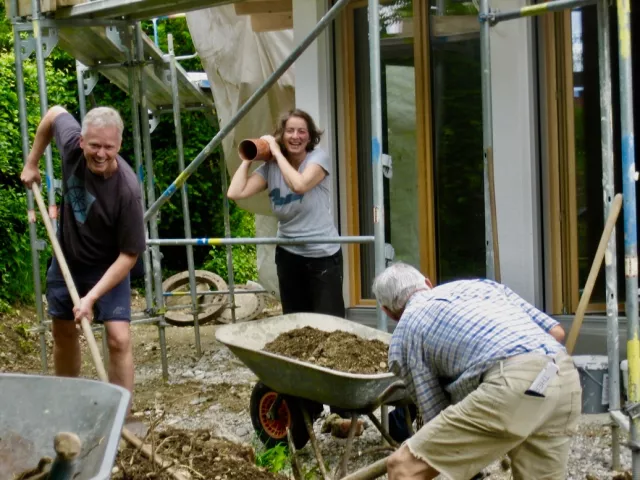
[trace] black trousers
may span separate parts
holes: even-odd
[[[330,256],[318,258],[305,257],[291,253],[278,246],[275,253],[275,261],[277,269],[281,301],[284,314],[300,312],[322,313],[345,318],[345,309],[342,289],[343,277],[343,260],[341,250]]]

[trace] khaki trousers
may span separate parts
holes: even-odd
[[[565,480],[571,435],[575,432],[581,414],[582,394],[578,373],[570,356],[563,353],[554,358],[560,370],[544,392],[544,398],[527,395],[524,393],[551,358],[535,354],[520,355],[500,362],[486,373],[479,387],[460,402],[447,408],[409,439],[406,443],[413,455],[427,463],[451,480],[468,480],[487,466],[507,454],[512,462],[513,480]]]

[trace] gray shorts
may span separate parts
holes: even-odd
[[[131,321],[131,299],[130,276],[128,275],[120,283],[96,301],[94,308],[94,322],[115,321]],[[48,313],[53,319],[68,320],[74,320],[73,303],[55,256],[47,272],[46,287],[46,294],[48,305]],[[102,277],[104,270],[100,269],[86,269],[82,271],[72,271],[72,276],[77,290],[81,298],[89,292]]]

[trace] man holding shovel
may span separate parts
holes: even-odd
[[[387,268],[374,281],[373,292],[388,316],[399,322],[392,337],[389,352],[389,368],[404,381],[426,424],[389,458],[387,465],[389,480],[432,479],[441,473],[446,479],[467,480],[506,454],[511,458],[513,479],[537,479],[564,480],[571,438],[581,414],[581,389],[578,372],[562,344],[565,332],[558,323],[528,303],[505,286],[489,280],[464,280],[447,283],[434,288],[420,272],[409,265],[398,263]]]
[[[81,299],[78,308],[74,306],[55,256],[47,273],[47,300],[54,341],[53,357],[56,375],[74,377],[80,375],[81,361],[78,329],[75,324],[83,318],[104,323],[108,339],[109,359],[108,374],[110,382],[133,391],[134,372],[130,328],[130,271],[145,248],[145,234],[140,190],[136,176],[131,168],[118,154],[122,143],[123,123],[119,114],[113,108],[103,107],[94,108],[86,114],[82,126],[62,107],[54,106],[48,111],[39,124],[32,147],[21,175],[22,182],[30,189],[34,181],[39,185],[42,181],[37,163],[54,137],[62,158],[63,193],[64,199],[58,231],[58,238]]]

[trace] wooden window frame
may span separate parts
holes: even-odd
[[[420,267],[423,273],[432,279],[436,279],[436,265],[435,204],[433,184],[433,153],[431,111],[431,80],[429,43],[428,0],[415,0],[413,7],[414,29],[414,55],[416,94],[417,170],[419,178],[416,203],[425,207],[418,215],[420,258]],[[347,230],[349,235],[360,235],[359,221],[360,217],[358,180],[357,145],[352,139],[356,139],[356,115],[354,37],[353,26],[355,9],[367,6],[367,0],[351,1],[341,16],[342,43],[341,47],[342,67],[342,76],[341,83],[345,105],[345,112],[342,121],[345,128],[346,185],[347,217]],[[375,306],[375,300],[362,298],[361,274],[360,270],[361,250],[360,245],[350,244],[348,248],[350,307]]]
[[[580,299],[580,287],[578,264],[578,240],[575,123],[573,92],[573,74],[571,10],[543,16],[540,20],[545,46],[543,57],[547,74],[543,80],[546,84],[547,98],[542,106],[545,110],[547,122],[546,128],[549,190],[551,250],[551,283],[552,299],[551,304],[552,314],[573,314],[577,309]],[[602,302],[590,302],[585,313],[602,314],[606,312],[606,304]],[[622,315],[626,305],[619,303],[619,311]]]

